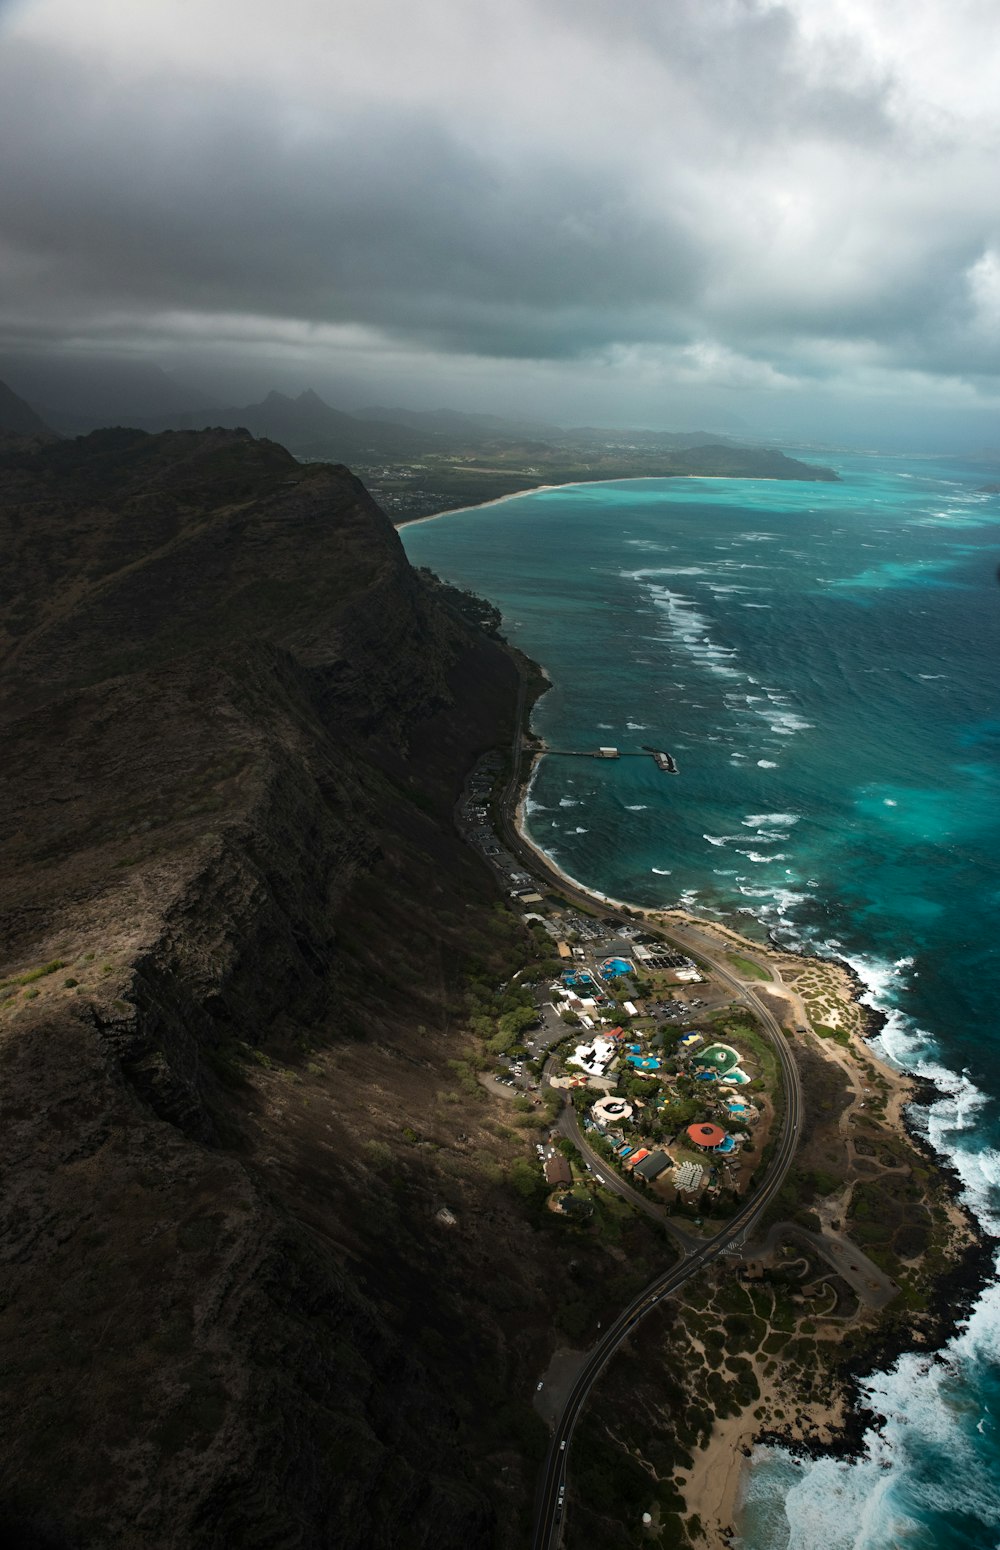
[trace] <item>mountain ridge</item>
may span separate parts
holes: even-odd
[[[5,753],[0,848],[6,883],[0,918],[0,1068],[5,1096],[0,1237],[10,1295],[0,1313],[6,1453],[0,1464],[0,1520],[10,1541],[106,1550],[254,1549],[517,1547],[538,1449],[530,1375],[554,1341],[544,1286],[559,1270],[504,1177],[517,1148],[487,1102],[457,1117],[446,1098],[463,1037],[465,978],[507,979],[521,938],[481,863],[455,833],[451,812],[465,772],[480,751],[510,737],[517,681],[508,655],[440,604],[409,566],[393,527],[346,468],[300,465],[282,448],[235,431],[163,433],[111,430],[75,441],[0,450],[0,521],[5,549],[0,717]],[[514,1493],[495,1489],[498,1448]]]

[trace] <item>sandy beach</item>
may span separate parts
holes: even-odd
[[[436,520],[443,517],[466,513],[494,506],[529,495],[559,488],[569,488],[570,486],[542,484],[465,506],[450,508],[424,516],[393,523],[397,527],[413,527]]]
[[[590,485],[650,482],[672,479],[691,481],[718,481],[729,482],[752,479],[756,482],[778,482],[774,476],[734,475],[704,475],[677,473],[675,474],[645,475],[587,480],[574,480],[556,484],[541,484],[471,504],[447,509],[420,517],[393,522],[396,527],[413,527],[445,517],[480,510],[533,494],[562,489],[571,489]]]

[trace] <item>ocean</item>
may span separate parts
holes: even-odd
[[[529,834],[567,872],[598,891],[647,906],[675,904],[852,964],[887,1021],[878,1043],[885,1057],[934,1079],[943,1096],[918,1116],[929,1140],[959,1171],[968,1205],[988,1230],[1000,1236],[1000,593],[1000,497],[984,489],[998,469],[944,458],[828,456],[840,484],[705,480],[647,480],[564,487],[402,528],[409,559],[497,603],[509,638],[546,668],[554,686],[535,709],[534,726],[553,749],[664,747],[677,758],[678,776],[661,774],[650,759],[543,758],[530,785]],[[867,1383],[866,1401],[885,1421],[858,1462],[796,1460],[780,1449],[758,1448],[748,1473],[739,1535],[748,1550],[996,1550],[1000,1542],[1000,1275],[938,1360],[909,1355]]]

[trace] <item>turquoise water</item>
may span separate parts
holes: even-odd
[[[944,459],[837,457],[840,485],[804,485],[750,481],[651,481],[568,487],[402,529],[410,558],[498,603],[510,638],[546,667],[554,686],[536,708],[535,727],[553,748],[662,746],[676,756],[679,776],[660,774],[650,758],[542,760],[532,785],[527,817],[532,836],[568,872],[601,892],[646,904],[676,903],[851,960],[889,1020],[879,1042],[888,1058],[935,1077],[945,1095],[921,1119],[931,1142],[956,1165],[972,1210],[1000,1233],[1000,959],[995,940],[1000,878],[1000,499],[981,490],[997,470]],[[757,1450],[741,1529],[748,1550],[995,1549],[1000,1541],[1000,1280],[982,1299],[940,1363],[911,1355],[870,1384],[869,1404],[887,1420],[860,1463],[796,1462],[780,1451]]]

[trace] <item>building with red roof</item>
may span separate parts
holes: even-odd
[[[733,1144],[726,1131],[717,1125],[700,1121],[687,1127],[687,1136],[692,1143],[701,1149],[709,1151],[727,1151],[732,1150]]]

